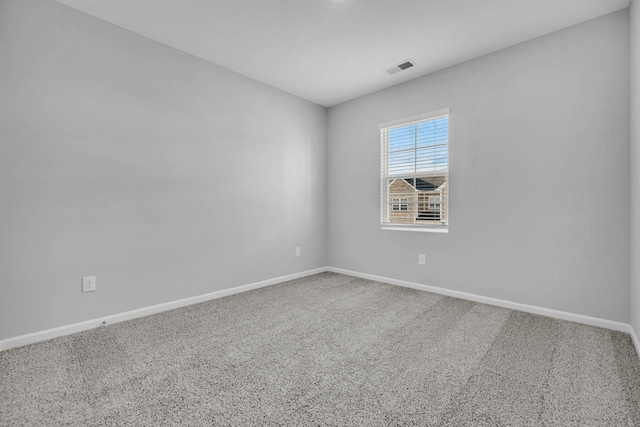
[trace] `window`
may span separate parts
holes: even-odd
[[[407,211],[408,209],[408,200],[405,198],[393,198],[392,205],[392,210],[395,211]]]
[[[448,192],[449,158],[448,142],[449,110],[445,109],[431,113],[394,121],[380,125],[381,137],[381,223],[383,228],[408,229],[423,231],[447,231],[448,223]]]
[[[441,205],[441,196],[429,196],[428,199],[428,208],[434,210],[439,210]]]

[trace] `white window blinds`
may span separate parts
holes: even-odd
[[[445,109],[430,113],[386,123],[380,125],[381,137],[381,222],[383,226],[404,226],[420,228],[446,228],[448,224],[448,192],[449,158],[448,146],[449,110]]]

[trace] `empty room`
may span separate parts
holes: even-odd
[[[186,425],[469,426],[640,426],[640,0],[0,0],[0,426]]]

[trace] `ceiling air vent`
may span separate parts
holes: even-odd
[[[392,75],[404,70],[405,70],[414,66],[410,59],[399,64],[393,66],[385,70],[388,74]]]

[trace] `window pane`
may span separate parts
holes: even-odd
[[[445,117],[438,119],[417,124],[417,146],[420,147],[446,143],[448,139],[448,118]]]
[[[421,172],[443,170],[448,167],[448,160],[447,145],[436,145],[430,147],[418,149],[416,157],[416,171]]]
[[[415,220],[415,224],[443,224],[447,222],[446,201],[447,192],[446,185],[446,175],[416,178],[415,182],[416,196],[417,202]]]
[[[386,181],[388,186],[389,221],[393,223],[411,224],[415,222],[415,194],[414,179],[405,179],[399,178]]]
[[[408,224],[439,225],[446,224],[447,219],[446,202],[447,193],[446,184],[446,175],[426,176],[418,178],[405,178],[391,179],[387,181],[388,189],[389,222],[393,223]]]
[[[404,151],[392,153],[389,153],[388,170],[389,175],[395,175],[403,173],[410,173],[414,172],[415,164],[415,153],[414,149],[409,151]]]
[[[392,128],[388,130],[388,148],[390,152],[407,149],[414,148],[415,144],[416,126],[414,125],[405,126],[396,128]]]

